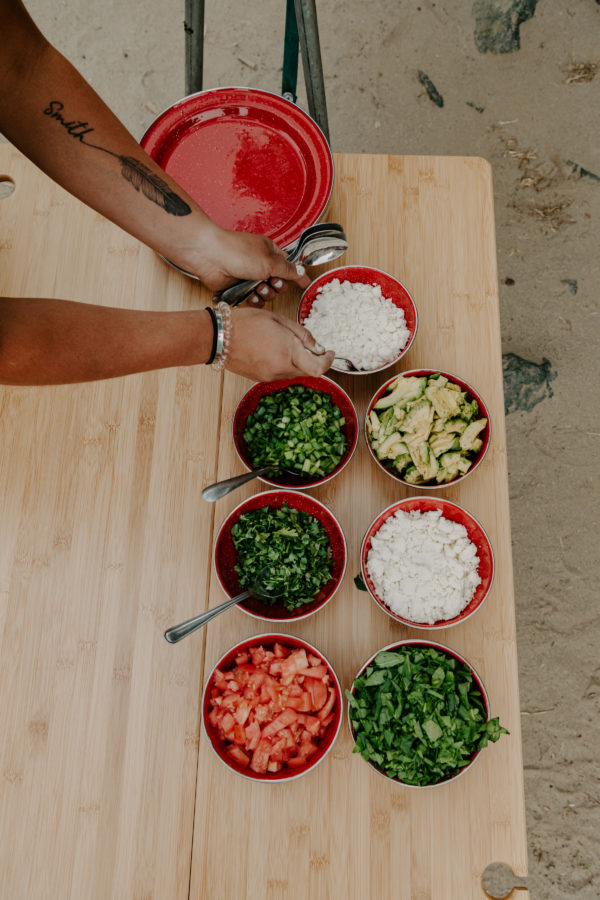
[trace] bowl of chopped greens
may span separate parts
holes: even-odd
[[[336,593],[345,573],[347,556],[345,536],[335,517],[322,503],[306,494],[293,491],[276,490],[256,494],[241,503],[231,512],[218,531],[214,549],[214,566],[219,583],[228,596],[233,597],[247,588],[251,589],[259,581],[268,597],[253,596],[237,605],[241,610],[256,618],[274,622],[294,621],[306,618],[324,607]]]
[[[361,573],[364,584],[376,604],[388,615],[400,624],[424,630],[433,630],[455,626],[472,616],[482,605],[492,586],[494,574],[494,557],[490,540],[478,520],[458,504],[437,496],[417,496],[395,502],[380,513],[366,531],[361,548]]]
[[[240,401],[233,418],[233,439],[237,454],[246,467],[251,470],[270,465],[281,467],[284,471],[260,477],[262,481],[273,486],[294,489],[310,488],[325,483],[344,469],[354,453],[358,437],[358,418],[353,404],[346,392],[329,378],[304,376],[292,379],[283,379],[268,383],[260,382],[253,385]]]
[[[341,725],[343,703],[341,686],[332,666],[322,653],[304,640],[287,634],[271,633],[252,636],[233,647],[221,658],[207,679],[203,699],[203,724],[213,750],[228,767],[242,776],[261,782],[280,782],[295,779],[307,773],[323,760],[335,742]]]
[[[489,741],[496,742],[502,734],[509,734],[496,717],[491,719],[489,699],[482,681],[472,665],[456,651],[437,643],[425,640],[406,640],[385,647],[373,655],[360,669],[353,682],[351,690],[347,690],[349,727],[355,744],[354,749],[375,771],[400,784],[411,787],[430,787],[446,783],[466,772]]]
[[[458,483],[480,465],[488,451],[491,431],[488,411],[479,394],[466,382],[452,374],[433,369],[414,369],[391,378],[378,389],[369,403],[365,418],[365,438],[372,457],[378,466],[390,476],[409,487],[435,489]]]

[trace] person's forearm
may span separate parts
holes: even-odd
[[[204,237],[212,241],[216,227],[188,195],[153,162],[73,66],[44,39],[17,0],[0,0],[0,13],[3,23],[3,36],[0,48],[0,131],[46,173],[70,192],[139,239],[176,262],[187,259],[191,248],[197,251]]]
[[[0,383],[14,385],[64,384],[103,379],[168,367],[192,365],[206,362],[210,355],[213,337],[212,321],[207,310],[175,312],[151,312],[105,307],[51,299],[18,299],[0,298]]]

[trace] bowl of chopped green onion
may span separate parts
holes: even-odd
[[[453,374],[434,369],[414,369],[393,377],[380,386],[369,403],[365,417],[365,438],[372,458],[383,471],[407,487],[433,489],[442,488],[459,482],[478,468],[487,453],[491,434],[489,414],[481,396],[467,383]]]
[[[363,665],[354,679],[351,690],[347,690],[349,727],[355,744],[354,749],[375,771],[393,781],[409,787],[429,787],[445,784],[463,774],[472,764],[489,741],[496,742],[502,734],[509,734],[496,717],[491,719],[489,699],[482,681],[473,666],[457,652],[441,644],[426,640],[405,640],[382,648]]]
[[[247,392],[239,403],[233,418],[233,438],[236,451],[243,464],[250,470],[272,465],[282,470],[260,478],[271,486],[292,489],[303,489],[323,484],[343,470],[355,451],[358,435],[358,418],[353,404],[346,392],[329,378],[304,376],[298,378],[256,383]]]
[[[231,597],[260,583],[264,595],[255,595],[237,605],[241,610],[256,618],[273,622],[293,621],[306,618],[324,607],[333,597],[342,581],[346,569],[347,555],[346,540],[337,519],[321,502],[308,495],[296,491],[274,490],[256,494],[239,504],[229,515],[218,530],[213,556],[216,575],[224,592]]]

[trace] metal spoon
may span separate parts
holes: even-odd
[[[269,473],[277,475],[281,473],[285,473],[297,476],[297,472],[273,465],[262,467],[241,475],[232,477],[212,484],[206,487],[202,491],[202,495],[204,499],[210,502],[217,501],[232,491],[245,484],[255,478]]]
[[[305,230],[287,256],[288,263],[312,266],[320,265],[338,258],[348,249],[348,242],[341,226],[337,225],[333,226],[328,223],[324,223]],[[222,292],[218,297],[234,308],[242,303],[263,281],[241,281]]]
[[[275,600],[282,595],[278,593],[270,592],[265,588],[264,582],[269,571],[269,567],[265,567],[260,571],[252,588],[230,598],[219,605],[166,630],[164,634],[165,640],[171,644],[176,643],[206,624],[226,610],[251,597],[262,599]]]

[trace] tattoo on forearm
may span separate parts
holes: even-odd
[[[174,192],[167,182],[141,161],[129,156],[122,156],[110,150],[92,143],[84,138],[95,130],[88,122],[75,120],[69,121],[63,116],[64,103],[52,99],[42,113],[54,119],[66,130],[69,135],[86,146],[106,153],[118,159],[121,165],[121,174],[137,191],[141,190],[146,197],[164,209],[167,213],[177,216],[184,216],[190,214],[192,210],[186,202]]]

